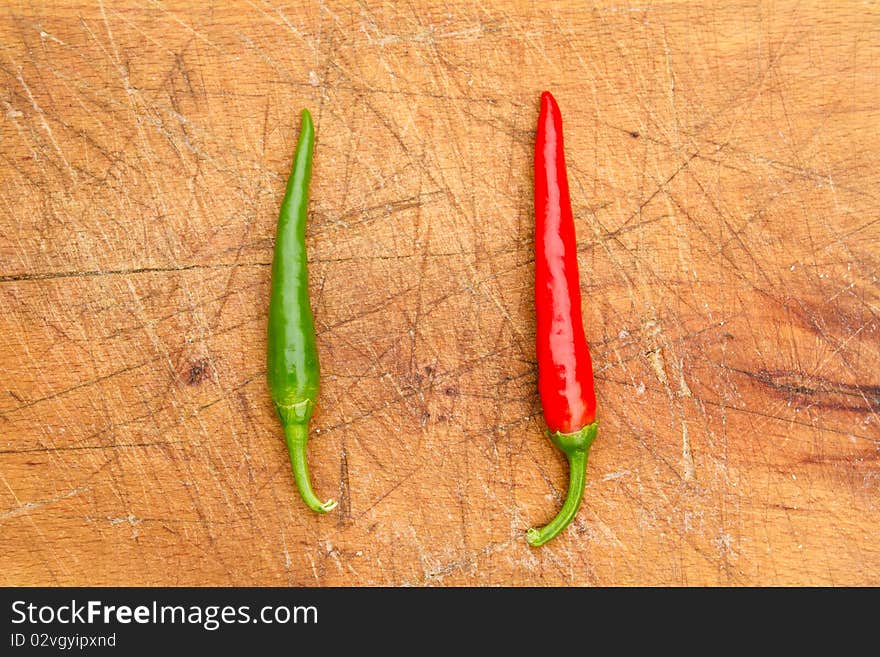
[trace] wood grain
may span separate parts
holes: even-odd
[[[880,12],[876,3],[769,2],[608,4],[507,2],[148,2],[5,3],[0,10],[0,364],[0,584],[259,585],[837,585],[880,584],[880,216],[878,210],[880,131]],[[543,549],[529,548],[523,531],[555,513],[567,483],[564,459],[543,436],[533,354],[531,161],[539,92],[551,88],[563,110],[579,244],[585,320],[596,363],[601,429],[591,457],[586,503],[568,532]],[[316,490],[342,501],[336,513],[318,518],[298,500],[265,383],[265,321],[274,226],[303,106],[312,109],[318,129],[308,246],[324,379],[309,453]]]

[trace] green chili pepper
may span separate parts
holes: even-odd
[[[268,325],[267,376],[270,393],[284,430],[296,485],[306,505],[316,512],[325,513],[336,507],[336,501],[321,502],[312,489],[309,477],[306,452],[310,420],[319,388],[319,366],[313,317],[309,300],[305,230],[314,141],[314,130],[310,113],[304,108],[301,118],[300,134],[277,225],[275,249],[272,267]]]

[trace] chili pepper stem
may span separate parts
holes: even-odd
[[[589,450],[596,436],[597,428],[597,421],[576,432],[569,434],[555,433],[550,436],[553,441],[566,455],[569,462],[570,476],[568,493],[563,506],[552,521],[540,529],[530,528],[527,533],[527,539],[531,546],[537,547],[546,543],[562,532],[574,518],[581,504],[583,498]]]
[[[329,512],[337,506],[337,502],[331,499],[323,502],[317,497],[312,488],[308,469],[306,449],[309,429],[307,423],[289,423],[284,425],[284,430],[296,486],[303,500],[310,509],[319,513]]]

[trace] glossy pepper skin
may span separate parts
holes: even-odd
[[[306,452],[310,420],[319,388],[319,366],[313,317],[309,299],[305,231],[314,142],[314,129],[309,110],[302,110],[299,139],[278,220],[271,278],[271,290],[268,317],[267,374],[269,391],[284,430],[296,485],[306,506],[317,512],[325,513],[336,506],[336,501],[321,502],[311,487]]]
[[[534,546],[542,545],[563,531],[575,516],[583,496],[588,451],[597,433],[596,403],[591,359],[583,328],[576,243],[564,154],[561,112],[550,92],[543,92],[535,146],[534,200],[535,204],[535,284],[536,346],[539,394],[550,438],[567,456],[570,466],[570,482],[566,501],[557,516],[544,528],[528,530],[527,539]]]

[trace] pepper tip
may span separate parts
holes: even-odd
[[[541,535],[540,531],[534,528],[529,528],[526,534],[526,538],[529,544],[534,547],[537,547],[543,544],[541,540]]]

